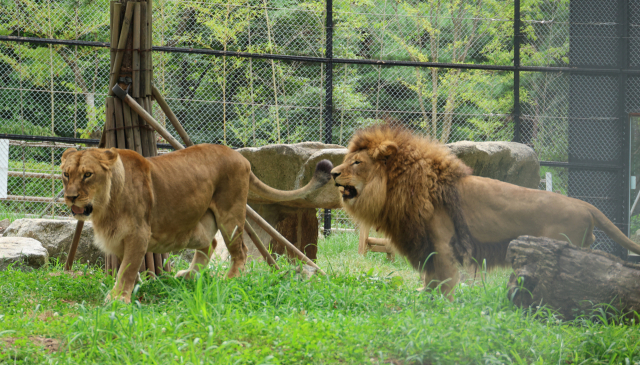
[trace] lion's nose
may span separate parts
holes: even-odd
[[[342,174],[339,172],[332,172],[331,174],[334,179],[335,179]]]

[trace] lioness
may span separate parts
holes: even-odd
[[[509,242],[521,235],[542,236],[565,241],[588,248],[594,241],[593,229],[595,225],[624,247],[640,255],[640,246],[629,239],[599,210],[586,202],[550,192],[525,188],[495,180],[471,175],[471,170],[444,145],[389,126],[374,126],[356,133],[350,142],[344,162],[332,170],[333,179],[341,192],[344,209],[364,225],[377,227],[389,238],[392,244],[417,269],[423,272],[426,286],[431,288],[442,284],[442,290],[450,299],[458,279],[458,264],[469,265],[486,260],[487,268],[506,264],[506,253]]]
[[[247,249],[242,240],[247,198],[249,190],[269,200],[282,201],[301,198],[322,186],[330,179],[331,162],[324,160],[318,163],[313,178],[304,188],[287,192],[274,189],[264,184],[252,173],[250,164],[240,153],[225,146],[204,144],[156,157],[146,158],[131,150],[112,149],[90,149],[81,151],[71,148],[64,152],[61,159],[65,202],[78,220],[92,220],[96,245],[106,252],[117,255],[121,262],[115,285],[106,300],[119,299],[129,301],[145,252],[163,253],[188,248],[197,250],[189,268],[177,273],[176,277],[192,277],[201,266],[207,264],[216,246],[215,234],[220,229],[233,261],[227,277],[238,276],[246,261]]]

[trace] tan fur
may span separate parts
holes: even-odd
[[[121,299],[128,303],[145,252],[163,253],[188,248],[197,250],[189,269],[178,272],[176,277],[193,277],[202,265],[206,265],[216,246],[215,233],[220,229],[233,261],[227,277],[237,277],[246,263],[247,249],[241,238],[245,219],[245,209],[249,190],[274,201],[298,199],[321,186],[330,178],[325,160],[324,172],[317,169],[312,181],[301,189],[285,192],[270,188],[253,176],[249,162],[239,153],[225,146],[211,145],[199,145],[153,158],[145,158],[133,151],[113,149],[90,149],[79,152],[70,148],[63,153],[61,167],[65,192],[65,202],[71,208],[83,213],[74,214],[77,219],[93,221],[96,244],[104,251],[118,256],[121,264],[115,285],[107,299]]]
[[[508,264],[505,260],[508,243],[521,235],[543,236],[566,241],[568,237],[573,244],[588,248],[594,241],[593,229],[596,225],[625,248],[640,254],[640,246],[627,238],[615,225],[593,206],[585,202],[554,193],[521,187],[491,179],[471,176],[471,170],[444,145],[390,126],[375,126],[355,133],[343,163],[332,170],[332,174],[343,195],[343,206],[356,220],[378,228],[388,237],[399,252],[408,258],[412,265],[424,273],[425,284],[432,288],[439,285],[450,298],[458,281],[458,264],[468,265],[485,260],[488,268]],[[354,198],[349,186],[355,187],[357,194]]]

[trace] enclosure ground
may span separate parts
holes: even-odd
[[[231,280],[222,279],[227,269],[225,262],[216,263],[196,281],[187,282],[166,276],[143,284],[136,293],[137,303],[130,305],[115,303],[103,306],[103,300],[113,281],[96,268],[77,265],[73,275],[63,273],[60,264],[28,273],[9,271],[0,272],[0,363],[21,364],[61,363],[166,364],[234,363],[249,364],[371,363],[414,364],[471,364],[475,363],[560,364],[640,363],[640,332],[637,327],[618,324],[610,319],[596,318],[565,322],[559,321],[546,309],[525,311],[511,305],[506,296],[506,284],[510,269],[487,274],[486,279],[466,280],[451,303],[439,296],[415,291],[420,285],[418,276],[402,259],[390,264],[382,254],[371,254],[366,258],[357,255],[357,235],[346,234],[319,241],[319,264],[330,276],[303,280],[295,272],[296,267],[281,261],[282,270],[274,273],[263,263],[250,265],[242,277]]]

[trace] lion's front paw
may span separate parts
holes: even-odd
[[[178,272],[175,276],[175,278],[183,278],[189,280],[198,276],[198,272],[195,270],[187,269],[189,270],[182,270]]]

